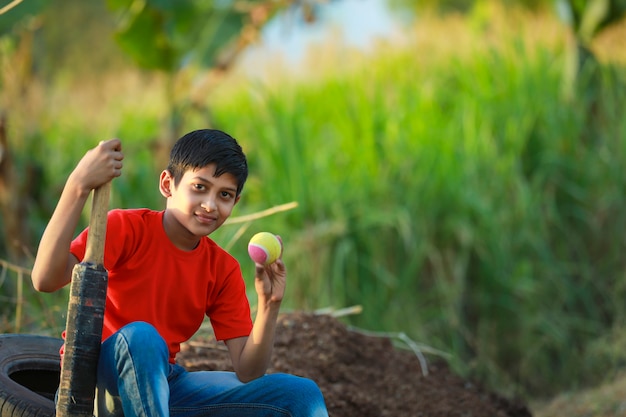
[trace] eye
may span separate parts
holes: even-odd
[[[198,183],[193,183],[195,184],[192,184],[193,189],[197,191],[202,191],[206,190],[206,186],[202,184]]]
[[[222,198],[225,199],[229,199],[234,198],[234,194],[230,192],[224,191],[222,191],[221,194]]]

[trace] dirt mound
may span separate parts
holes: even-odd
[[[428,376],[424,376],[417,356],[412,351],[395,348],[389,339],[370,336],[349,330],[343,323],[329,315],[317,315],[306,313],[290,313],[279,317],[273,359],[269,372],[283,372],[311,378],[317,382],[324,394],[330,417],[430,416],[465,417],[531,417],[531,412],[524,404],[504,398],[452,373],[443,362],[427,363]],[[232,370],[226,347],[208,336],[195,339],[184,345],[178,357],[178,362],[190,370]]]

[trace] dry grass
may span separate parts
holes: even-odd
[[[595,40],[593,46],[594,51],[602,62],[612,62],[621,65],[626,65],[626,17],[618,23],[608,28],[600,34]]]
[[[536,404],[532,407],[534,417],[621,417],[626,415],[626,374],[621,374],[619,377],[598,387],[581,391],[575,392],[564,393],[547,403],[541,404]]]

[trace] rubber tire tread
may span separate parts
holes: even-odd
[[[12,334],[1,334],[0,339],[0,417],[51,417],[55,415],[54,393],[58,385],[58,380],[60,373],[60,361],[59,350],[63,342],[62,339],[36,335]]]

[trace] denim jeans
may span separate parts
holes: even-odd
[[[96,413],[97,417],[120,416],[130,417],[137,416],[166,417],[171,415],[184,417],[209,416],[213,417],[230,416],[244,417],[255,416],[323,417],[328,415],[322,394],[318,387],[312,380],[286,374],[268,374],[247,383],[241,383],[233,372],[209,371],[188,372],[183,367],[168,363],[169,356],[166,344],[153,326],[143,322],[135,322],[124,327],[103,342],[99,358],[96,397]]]

